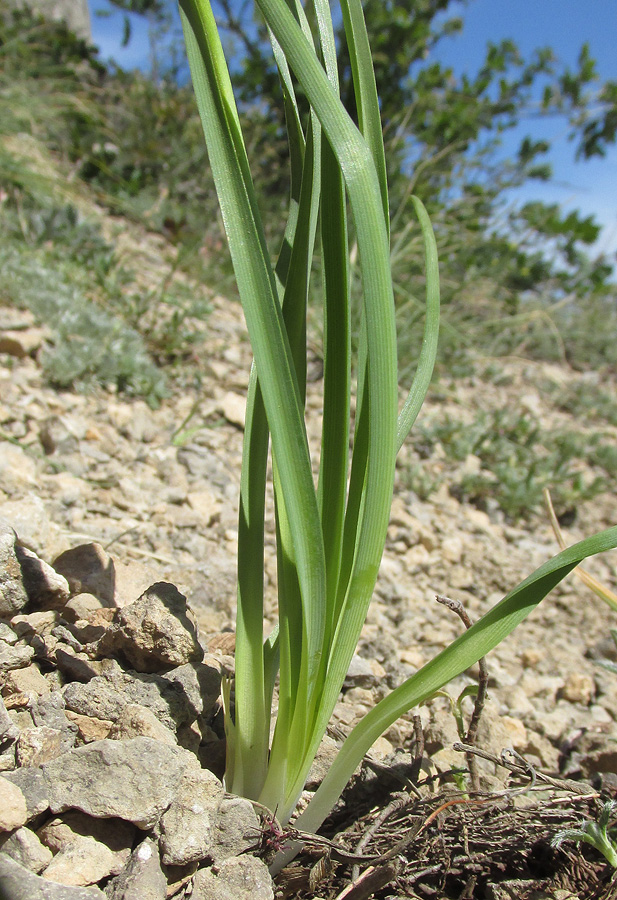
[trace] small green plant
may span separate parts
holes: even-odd
[[[294,0],[256,0],[270,32],[285,103],[291,172],[291,201],[280,254],[274,266],[270,260],[230,78],[209,0],[179,0],[195,92],[254,357],[248,394],[240,500],[235,690],[233,701],[229,682],[224,686],[227,744],[226,787],[269,808],[284,825],[293,814],[307,774],[325,732],[366,617],[385,544],[397,454],[422,406],[435,361],[438,326],[438,270],[436,248],[428,216],[417,197],[413,202],[422,233],[426,265],[427,305],[424,339],[410,393],[399,415],[395,309],[390,264],[388,191],[379,106],[361,0],[342,0],[341,7],[355,90],[356,125],[339,99],[336,47],[330,9],[326,0],[314,0],[305,7]],[[373,708],[349,735],[321,785],[296,824],[305,831],[315,831],[329,813],[364,754],[390,724],[476,662],[503,639],[584,556],[617,546],[617,527],[579,543],[543,565],[453,643]],[[323,427],[316,485],[304,418],[307,355],[306,340],[307,301],[316,245],[319,251],[323,288]],[[278,568],[278,627],[264,638],[264,513],[269,443],[272,456]],[[351,357],[350,222],[362,283],[359,350]],[[299,84],[310,111],[305,119],[295,96]],[[275,683],[279,688],[275,727],[270,739]]]
[[[612,868],[617,868],[617,843],[611,834],[615,830],[615,826],[610,826],[611,817],[617,806],[617,802],[609,801],[604,804],[597,821],[584,821],[579,828],[563,830],[556,834],[551,842],[553,847],[558,848],[566,841],[583,842],[592,846],[601,853]]]
[[[480,411],[470,423],[451,417],[427,425],[420,425],[414,441],[415,450],[422,459],[431,459],[438,445],[447,459],[463,462],[470,454],[477,457],[481,465],[479,472],[466,473],[450,489],[458,498],[482,507],[490,497],[512,519],[528,516],[540,505],[544,488],[550,486],[559,509],[566,509],[605,490],[617,471],[617,453],[601,432],[588,434],[576,433],[562,429],[549,431],[531,416],[508,410]],[[426,497],[430,479],[417,465],[408,471],[409,487]],[[596,465],[592,478],[586,480],[580,470],[582,460]],[[433,479],[432,490],[437,489],[444,477]]]

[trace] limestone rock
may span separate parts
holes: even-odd
[[[69,598],[70,594],[67,580],[59,574],[47,563],[39,558],[37,554],[27,548],[17,545],[16,554],[21,567],[24,586],[30,601],[36,607],[45,607],[62,608]]]
[[[223,414],[227,421],[243,429],[245,424],[246,401],[246,397],[230,391],[225,394],[221,402],[221,409]]]
[[[42,767],[49,792],[51,811],[57,814],[73,807],[95,817],[117,817],[133,823],[144,830],[154,826],[177,793],[178,786],[186,770],[199,766],[196,758],[186,750],[165,745],[146,736],[124,741],[101,740],[72,750]],[[90,788],[96,783],[96,793]]]
[[[0,836],[0,852],[8,856],[29,871],[39,874],[52,861],[52,852],[42,844],[35,832],[25,827],[21,827],[9,835]]]
[[[19,788],[24,797],[27,806],[27,822],[49,809],[49,794],[46,781],[40,768],[21,768],[14,771],[5,773],[4,778]]]
[[[43,878],[51,881],[74,886],[85,886],[92,885],[110,874],[113,864],[113,854],[105,845],[89,837],[79,837],[55,854],[55,855],[43,874]]]
[[[170,807],[163,815],[160,821],[162,860],[165,865],[181,865],[202,860],[210,854],[212,842],[211,831],[224,790],[220,781],[208,770],[199,769],[185,773],[179,785],[177,793]]]
[[[17,743],[17,759],[20,767],[36,767],[62,756],[64,751],[63,742],[63,735],[60,730],[46,726],[41,726],[22,730]]]
[[[274,895],[272,881],[265,863],[254,857],[245,855],[228,859],[215,868],[208,868],[198,871],[194,878],[191,900],[273,900]]]
[[[19,737],[19,730],[16,728],[7,712],[3,699],[0,696],[0,747],[6,744],[14,742]]]
[[[106,893],[108,900],[166,900],[167,894],[167,880],[162,870],[156,842],[146,839],[135,848],[127,865],[120,875],[109,883],[106,888]]]
[[[154,672],[202,659],[203,651],[199,644],[196,625],[189,616],[186,599],[173,585],[159,581],[134,602],[117,611],[113,622],[101,641],[98,652],[104,655],[114,652],[121,653],[138,672]]]
[[[142,705],[129,703],[123,710],[116,722],[112,724],[109,733],[110,739],[121,740],[142,736],[150,737],[168,745],[176,746],[177,742],[174,733],[160,721],[152,711]]]
[[[259,820],[251,801],[238,797],[226,797],[220,802],[212,834],[212,843],[211,854],[216,863],[222,860],[241,854],[254,847],[260,832],[259,825]]]
[[[56,572],[65,577],[70,587],[72,593],[92,593],[102,601],[112,604],[114,599],[115,583],[114,564],[112,560],[100,545],[96,543],[89,543],[74,548],[63,553],[54,560],[52,565]]]
[[[28,601],[28,596],[23,581],[21,567],[17,558],[16,551],[17,538],[14,530],[6,520],[0,518],[0,617],[8,617],[25,607]],[[2,463],[0,458],[0,473]]]
[[[104,674],[93,678],[87,684],[71,683],[65,687],[63,693],[66,709],[82,715],[117,722],[128,703],[137,703],[151,710],[162,724],[174,732],[183,725],[191,722],[203,712],[211,712],[218,698],[219,675],[213,668],[201,665],[175,668],[164,675],[124,673],[115,662]],[[195,695],[200,685],[204,687],[204,695],[198,699]]]
[[[20,447],[14,444],[3,442],[0,446],[0,488],[10,494],[15,493],[36,485],[36,464],[33,458]]]
[[[0,831],[11,831],[24,825],[27,821],[27,809],[25,797],[17,785],[0,776]]]
[[[30,646],[23,643],[8,644],[4,641],[0,640],[0,671],[7,671],[28,666],[34,655],[34,650]]]
[[[37,875],[30,872],[5,854],[0,854],[0,897],[12,900],[106,900],[105,894],[97,888],[91,888],[71,887],[60,884],[54,884]]]
[[[44,502],[37,494],[30,492],[20,499],[8,501],[0,504],[0,516],[8,521],[15,530],[19,538],[20,543],[35,553],[44,555],[50,535],[50,522]]]

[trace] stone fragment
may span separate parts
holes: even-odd
[[[32,705],[31,712],[35,726],[45,726],[55,729],[61,733],[62,753],[74,746],[77,729],[73,723],[66,717],[64,699],[59,691],[54,691],[48,695],[41,697]]]
[[[226,420],[242,429],[243,429],[245,424],[246,398],[233,392],[227,392],[224,396],[221,402],[221,410]]]
[[[225,860],[215,867],[202,869],[197,872],[193,880],[193,890],[190,900],[273,900],[274,895],[272,879],[264,862],[252,856],[246,855]]]
[[[199,644],[196,624],[189,615],[186,599],[173,585],[161,582],[153,586],[136,601],[117,611],[112,624],[102,639],[99,648],[99,654],[121,653],[138,672],[155,672],[168,667],[177,666],[203,658],[203,651]]]
[[[0,775],[0,831],[11,831],[25,824],[28,818],[26,802],[24,795],[17,785],[14,784],[4,777]]]
[[[27,810],[27,822],[31,820],[49,809],[49,795],[46,782],[41,769],[37,768],[21,768],[14,771],[5,773],[4,778],[19,788],[25,799]]]
[[[198,662],[191,662],[173,669],[161,676],[162,681],[169,684],[174,691],[184,697],[189,707],[190,713],[186,721],[198,716],[204,716],[209,717],[219,700],[221,676],[218,667]]]
[[[23,643],[9,644],[0,640],[0,671],[7,671],[28,666],[34,655],[34,651],[32,647]]]
[[[45,328],[32,327],[25,330],[4,330],[0,332],[0,353],[5,353],[9,355],[20,359],[34,354],[39,349],[50,334],[49,330]]]
[[[211,855],[216,863],[227,858],[236,856],[253,848],[256,842],[256,838],[259,834],[259,820],[254,808],[249,800],[238,797],[226,797],[220,802],[212,833],[212,840]]]
[[[43,766],[43,772],[48,786],[51,811],[57,814],[73,807],[95,817],[117,817],[132,822],[140,828],[148,829],[154,826],[175,795],[185,770],[198,766],[197,758],[181,748],[171,747],[145,736],[123,741],[101,740],[69,751],[61,757]],[[90,787],[96,783],[95,793]]]
[[[181,865],[202,860],[208,856],[211,850],[211,832],[213,823],[217,816],[218,806],[224,795],[224,789],[219,779],[207,770],[201,769],[185,773],[179,785],[177,793],[169,808],[163,815],[160,822],[162,861],[165,865]]]
[[[37,607],[43,607],[62,608],[69,598],[70,594],[67,580],[28,548],[17,545],[16,552],[22,571],[23,582],[31,605]]]
[[[4,684],[2,689],[5,696],[12,694],[23,693],[27,695],[31,701],[34,700],[42,695],[49,694],[51,690],[51,685],[35,663],[26,667],[9,671],[4,678]]]
[[[151,710],[164,725],[173,731],[183,724],[194,721],[198,714],[192,697],[170,677],[180,670],[175,669],[166,676],[150,674],[124,673],[115,662],[104,674],[91,679],[87,684],[71,683],[64,688],[63,694],[66,708],[83,715],[116,722],[129,703],[137,703]],[[211,710],[218,696],[205,695],[209,703],[207,710]],[[216,683],[218,675],[215,671],[210,683]],[[206,681],[207,677],[203,676],[202,681]]]
[[[81,886],[91,885],[110,875],[113,862],[113,856],[110,850],[104,845],[88,837],[80,837],[55,855],[43,874],[43,878],[53,882],[59,882],[66,885]]]
[[[88,716],[84,716],[67,710],[66,714],[68,719],[76,726],[79,739],[83,743],[88,743],[104,739],[108,737],[113,725],[111,721]]]
[[[4,442],[0,444],[0,489],[10,495],[17,493],[35,485],[37,480],[36,464],[33,458],[20,447],[12,443]]]
[[[67,415],[62,416],[51,415],[41,423],[39,429],[39,439],[46,455],[51,455],[57,452],[61,453],[64,457],[79,451],[79,440],[84,438],[85,430],[84,423]]]
[[[7,711],[2,697],[0,697],[0,747],[5,744],[14,742],[19,737],[19,731],[13,723]]]
[[[73,887],[50,882],[26,869],[5,854],[0,854],[0,897],[10,900],[107,900],[106,895],[96,887]]]
[[[21,827],[9,835],[0,836],[0,852],[8,856],[29,871],[39,874],[51,862],[52,856],[51,851],[41,843],[36,833],[25,827]]]
[[[87,682],[100,675],[105,671],[104,666],[105,660],[101,661],[91,659],[85,652],[77,653],[68,645],[57,645],[54,653],[56,666],[69,682]]]
[[[594,678],[584,673],[576,672],[571,672],[566,679],[563,687],[559,692],[560,697],[572,703],[577,703],[589,706],[594,699],[596,690]]]
[[[355,653],[351,660],[350,665],[345,680],[346,687],[356,686],[369,687],[378,684],[386,677],[386,673],[383,667],[374,659],[366,659]]]
[[[219,497],[212,492],[206,489],[200,489],[202,490],[189,492],[187,498],[189,505],[199,516],[203,528],[210,526],[213,521],[219,514],[221,507],[221,502]]]
[[[22,767],[38,767],[62,755],[64,751],[63,735],[60,730],[46,726],[42,726],[22,730],[17,743],[17,762]]]
[[[81,593],[85,592],[93,594],[102,601],[112,605],[115,589],[115,573],[113,561],[98,543],[90,543],[76,547],[61,554],[53,562],[53,569],[65,577],[70,587],[71,593]]]
[[[42,842],[55,854],[66,849],[69,845],[82,838],[88,838],[105,845],[114,857],[110,874],[118,874],[129,860],[136,828],[127,822],[113,818],[97,819],[78,811],[70,811],[45,823],[37,832]]]
[[[37,554],[45,555],[45,551],[49,539],[50,529],[50,521],[44,503],[37,494],[29,492],[26,496],[18,500],[13,500],[0,504],[0,516],[8,521],[15,530],[19,538],[19,543]]]
[[[11,624],[18,636],[28,639],[34,635],[41,635],[49,634],[58,622],[59,616],[57,610],[47,610],[43,611],[37,611],[26,614],[19,614],[12,617]]]
[[[121,740],[142,736],[150,737],[169,745],[176,746],[177,742],[174,734],[170,729],[160,722],[152,711],[142,705],[129,703],[122,711],[117,721],[111,725],[109,735],[110,739]]]
[[[79,593],[71,598],[66,604],[63,610],[64,616],[70,621],[84,620],[89,621],[91,615],[104,607],[103,602],[93,594],[87,593]]]
[[[155,583],[156,579],[151,568],[139,562],[122,563],[115,561],[115,586],[114,605],[118,607],[124,607],[138,599]]]
[[[14,530],[6,520],[0,518],[0,617],[9,617],[25,607],[28,601],[28,596],[23,581],[21,568],[16,553],[16,546],[17,538]],[[0,458],[0,473],[2,463]]]
[[[14,629],[10,625],[3,621],[0,621],[0,640],[2,640],[9,644],[13,644],[17,642],[18,636]]]
[[[132,854],[129,862],[121,874],[107,885],[106,892],[108,900],[166,900],[167,894],[167,880],[162,870],[156,842],[146,839],[136,847]]]

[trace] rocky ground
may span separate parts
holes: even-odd
[[[168,897],[267,899],[275,890],[264,862],[245,851],[258,842],[261,824],[250,803],[225,795],[220,780],[224,752],[218,690],[220,665],[233,667],[229,637],[234,627],[236,524],[245,391],[250,355],[238,305],[215,297],[204,347],[204,390],[177,392],[158,409],[104,390],[88,395],[55,391],[43,383],[36,355],[46,333],[27,314],[0,310],[0,882],[10,898],[157,900]],[[405,486],[413,446],[402,454],[387,547],[375,597],[337,709],[322,765],[335,743],[375,701],[446,646],[462,627],[457,617],[434,601],[436,593],[459,599],[474,619],[558,549],[548,522],[539,515],[529,523],[513,524],[489,504],[486,512],[461,502],[444,486],[423,502]],[[601,779],[606,790],[616,783],[617,678],[597,666],[597,658],[617,658],[610,633],[617,616],[573,576],[489,657],[489,694],[477,744],[495,757],[510,747],[537,769],[561,777]],[[564,370],[511,360],[502,367],[509,377],[490,384],[477,375],[450,386],[425,408],[428,418],[444,403],[457,410],[524,407],[543,420],[578,429],[575,419],[549,408],[537,386],[548,376],[567,384],[583,376]],[[440,698],[420,710],[425,754],[441,772],[461,763],[452,746],[459,736],[446,699]],[[608,492],[581,506],[566,536],[570,543],[615,522],[614,495]],[[388,764],[410,753],[418,727],[410,716],[393,725],[373,749],[373,759]],[[309,438],[318,446],[320,369],[316,359],[309,388]],[[275,577],[273,528],[267,533],[268,623],[273,622]],[[587,568],[607,586],[615,588],[615,559],[610,555],[590,561]],[[442,458],[426,461],[455,483],[474,460],[455,465]],[[497,764],[484,760],[480,766],[484,790],[504,787]],[[449,689],[454,697],[475,678],[470,671]],[[415,896],[392,887],[378,896]]]

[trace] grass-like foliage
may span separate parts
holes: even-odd
[[[355,90],[356,125],[339,99],[336,50],[330,9],[326,0],[315,0],[305,8],[293,0],[257,0],[270,32],[284,96],[291,165],[291,200],[283,244],[276,264],[270,261],[227,66],[209,0],[179,0],[194,87],[254,356],[248,396],[240,504],[235,699],[233,710],[229,684],[225,695],[228,748],[226,786],[267,806],[284,823],[291,817],[340,691],[368,609],[384,547],[393,487],[396,456],[422,405],[435,361],[438,325],[438,272],[435,242],[427,214],[418,199],[414,203],[424,242],[427,291],[426,330],[411,391],[399,415],[395,312],[390,264],[388,196],[378,97],[360,0],[342,0],[341,7]],[[617,527],[570,548],[535,572],[469,630],[380,703],[353,730],[298,824],[305,830],[315,830],[329,812],[361,758],[378,736],[399,716],[427,698],[498,644],[583,557],[617,545]],[[315,252],[320,260],[323,289],[324,346],[323,427],[316,485],[304,420],[306,372],[306,305]],[[265,493],[269,443],[272,455],[278,562],[279,627],[263,640],[263,570]],[[351,358],[348,230],[353,225],[362,283],[361,328],[357,357]],[[296,99],[296,84],[311,107],[305,121]],[[278,707],[274,730],[270,738],[273,694],[278,678]]]

